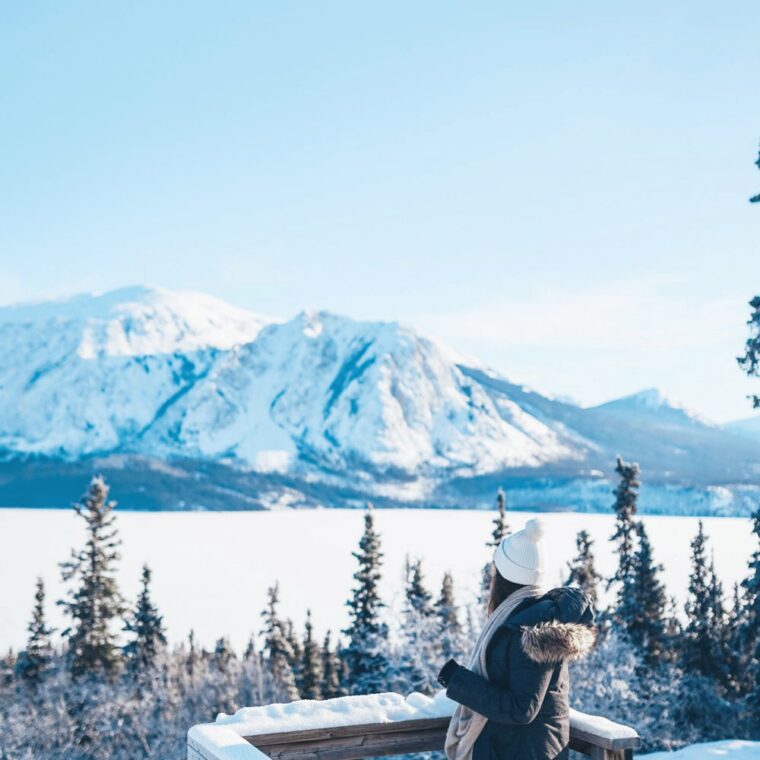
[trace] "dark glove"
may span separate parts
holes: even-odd
[[[454,659],[450,659],[443,667],[440,671],[437,678],[439,684],[445,688],[447,687],[450,680],[454,673],[460,666]]]

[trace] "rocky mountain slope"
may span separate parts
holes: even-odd
[[[609,478],[617,453],[641,462],[648,485],[648,507],[670,511],[746,511],[754,504],[760,473],[760,442],[713,425],[652,390],[589,409],[561,402],[514,383],[399,324],[359,322],[329,313],[303,313],[284,323],[239,309],[204,295],[132,287],[99,296],[82,296],[62,301],[0,309],[0,503],[47,504],[69,496],[76,480],[99,468],[122,486],[121,502],[140,507],[270,507],[280,505],[355,505],[371,497],[379,502],[430,505],[476,505],[489,500],[497,484],[509,484],[519,506],[596,508],[609,503]],[[686,506],[663,507],[676,490]]]

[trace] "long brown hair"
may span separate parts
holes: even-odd
[[[487,611],[489,615],[498,608],[501,603],[516,591],[524,587],[524,584],[519,584],[508,580],[501,576],[492,563],[490,573],[491,579]]]

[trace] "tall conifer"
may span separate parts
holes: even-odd
[[[344,631],[347,637],[347,644],[342,656],[348,670],[346,688],[353,694],[368,694],[386,690],[389,678],[387,644],[388,632],[387,625],[381,621],[381,612],[384,606],[379,595],[380,571],[382,560],[380,537],[375,528],[373,510],[369,506],[364,517],[364,531],[359,543],[359,550],[353,553],[359,566],[353,577],[356,582],[352,595],[347,604],[349,611],[349,625]]]
[[[302,647],[301,674],[301,681],[300,690],[302,699],[322,699],[323,666],[322,655],[319,645],[314,638],[311,617],[311,611],[307,609],[304,638]]]
[[[295,660],[295,654],[286,634],[286,625],[279,616],[278,608],[279,600],[279,583],[268,589],[268,605],[262,613],[264,620],[264,640],[263,653],[265,661],[271,674],[277,694],[277,698],[288,701],[297,700],[299,696],[295,676],[292,665]]]
[[[147,563],[142,570],[141,582],[142,586],[135,609],[124,625],[124,631],[133,636],[124,648],[124,652],[131,669],[139,672],[148,670],[155,666],[158,656],[164,649],[166,645],[165,631],[162,617],[152,600],[150,587],[152,575]]]
[[[118,548],[119,544],[113,511],[116,504],[108,499],[109,489],[102,477],[96,477],[91,482],[88,492],[74,509],[86,523],[86,540],[84,548],[72,553],[71,559],[61,565],[64,581],[75,584],[68,597],[60,602],[71,622],[62,633],[66,641],[71,670],[74,677],[100,670],[112,675],[119,667],[121,660],[114,624],[124,611],[124,602],[117,586],[115,565],[119,558]]]
[[[439,596],[435,605],[439,623],[439,635],[441,654],[441,658],[446,661],[460,653],[462,641],[462,630],[459,618],[459,610],[454,596],[453,579],[451,573],[446,572],[443,577]]]
[[[618,456],[615,471],[621,478],[614,492],[616,499],[613,507],[616,515],[615,531],[610,539],[616,543],[618,566],[608,585],[617,587],[615,608],[613,618],[625,628],[629,627],[631,622],[639,613],[634,607],[635,543],[637,532],[635,517],[637,509],[640,470],[638,464],[625,462]]]

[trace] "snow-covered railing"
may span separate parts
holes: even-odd
[[[232,716],[220,715],[215,723],[195,726],[188,732],[188,760],[262,760],[267,757],[282,760],[304,760],[309,757],[327,760],[351,760],[416,752],[441,750],[454,704],[442,691],[434,699],[415,693],[406,698],[392,693],[347,697],[321,701],[302,701],[241,709]],[[589,715],[572,710],[570,721],[570,748],[597,760],[630,760],[633,750],[640,746],[640,738],[635,730],[602,717]]]

